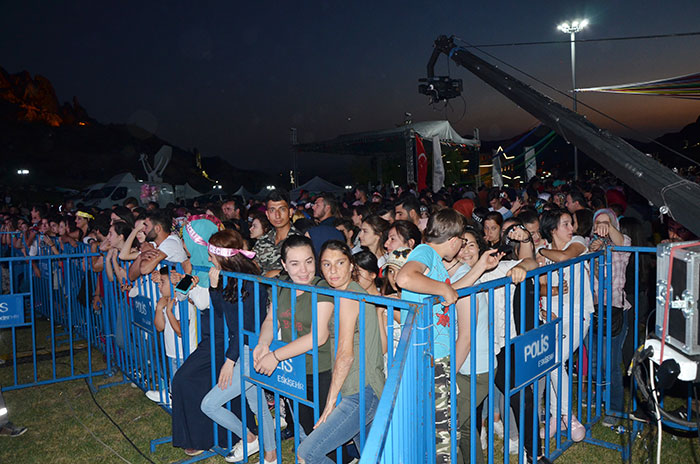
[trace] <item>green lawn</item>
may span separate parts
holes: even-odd
[[[4,393],[12,421],[29,429],[23,436],[16,438],[0,437],[0,463],[118,463],[123,462],[142,463],[146,461],[126,440],[93,401],[85,382],[80,379],[56,384],[33,387]],[[168,444],[160,445],[154,454],[150,453],[149,445],[152,439],[170,435],[170,415],[146,398],[142,391],[126,384],[99,390],[96,394],[97,401],[141,451],[156,463],[168,463],[185,459],[184,453]],[[700,448],[697,437],[679,438],[664,432],[662,459],[664,463],[700,463]],[[555,462],[564,463],[622,462],[619,452],[581,442],[571,448]],[[632,463],[655,463],[656,438],[655,429],[648,426],[634,444]],[[630,439],[624,434],[620,435],[597,424],[592,432],[595,438],[617,443]],[[87,367],[87,350],[76,350],[76,371],[85,371]],[[293,462],[293,439],[283,442],[283,458],[285,463]],[[0,368],[0,384],[7,385],[12,383],[12,368],[7,366]],[[40,378],[48,378],[51,373],[51,358],[40,362]],[[7,331],[0,331],[0,356],[7,356]],[[102,354],[93,349],[93,369],[104,368]],[[31,363],[22,365],[20,379],[31,380]],[[112,378],[95,377],[95,385],[106,384],[122,378],[118,375]],[[67,373],[68,357],[58,357],[57,362],[60,369]],[[214,457],[201,462],[224,462],[222,457]],[[502,452],[496,452],[496,462],[502,462]],[[503,449],[500,439],[495,449]],[[511,462],[518,462],[513,454]],[[256,455],[251,462],[258,462]]]

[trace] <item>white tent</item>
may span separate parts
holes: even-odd
[[[308,192],[317,193],[324,192],[338,194],[345,192],[345,188],[336,185],[318,176],[316,176],[297,188],[292,190],[290,193],[290,197],[295,200],[300,196],[302,189]]]
[[[202,195],[201,193],[196,190],[187,183],[183,185],[174,185],[175,192],[175,196],[177,200],[184,199],[193,199]]]
[[[253,197],[253,193],[249,192],[244,186],[242,186],[232,195],[235,196],[239,196],[243,198],[244,200],[248,200],[249,198]]]

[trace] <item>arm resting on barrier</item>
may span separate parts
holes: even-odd
[[[539,252],[541,254],[551,261],[556,262],[560,262],[572,259],[582,254],[586,249],[584,245],[580,243],[573,243],[563,250],[559,250],[544,248],[540,249]]]
[[[263,344],[263,334],[261,329],[260,341],[254,352],[254,358],[257,352],[259,357],[254,366],[257,372],[267,375],[271,375],[279,362],[305,353],[313,349],[313,336],[312,332],[307,333],[288,343],[274,352],[269,352],[269,343],[271,342],[272,322],[270,318],[269,331],[269,335],[265,338],[266,344]],[[318,313],[317,320],[317,337],[319,346],[325,344],[329,336],[328,324],[333,312],[333,303],[329,302],[317,302],[317,309]],[[263,327],[267,322],[270,312],[269,312]],[[267,354],[263,356],[262,354],[267,350]]]
[[[428,268],[425,264],[417,261],[408,261],[401,269],[396,277],[396,283],[403,289],[418,293],[436,295],[441,296],[444,300],[441,304],[448,305],[455,303],[458,298],[457,292],[452,287],[449,283],[435,280],[428,277],[424,274]]]
[[[141,274],[144,275],[152,273],[160,262],[167,258],[167,255],[163,251],[159,250],[152,251],[148,251],[141,254],[140,269]]]
[[[342,386],[346,379],[354,360],[354,334],[359,312],[359,301],[341,298],[339,308],[339,323],[338,346],[326,403],[324,410],[314,428],[325,422],[335,407],[338,395]],[[359,391],[363,391],[362,385]]]

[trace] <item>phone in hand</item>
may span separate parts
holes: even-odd
[[[187,294],[191,287],[192,287],[193,281],[193,276],[188,274],[185,274],[181,281],[179,282],[175,288],[175,290],[183,294]]]

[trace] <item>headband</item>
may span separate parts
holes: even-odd
[[[241,249],[231,248],[227,248],[219,247],[209,244],[208,243],[207,250],[213,254],[224,257],[230,257],[234,256],[239,253],[249,259],[253,259],[256,254],[255,252]]]
[[[215,255],[226,257],[232,257],[239,253],[249,259],[253,259],[257,253],[241,249],[217,247],[206,242],[194,229],[191,224],[191,221],[202,219],[207,219],[216,224],[220,230],[224,227],[219,220],[213,216],[209,215],[199,215],[191,217],[185,227],[187,232],[195,243],[202,246],[206,246],[208,251]]]
[[[214,216],[205,214],[201,215],[192,216],[188,219],[185,228],[188,233],[194,242],[199,245],[207,247],[208,243],[196,232],[191,224],[194,221],[204,219],[208,220],[216,225],[219,231],[223,230],[224,227],[220,220]]]
[[[92,220],[94,220],[94,216],[88,213],[82,211],[78,211],[76,214],[76,216]]]

